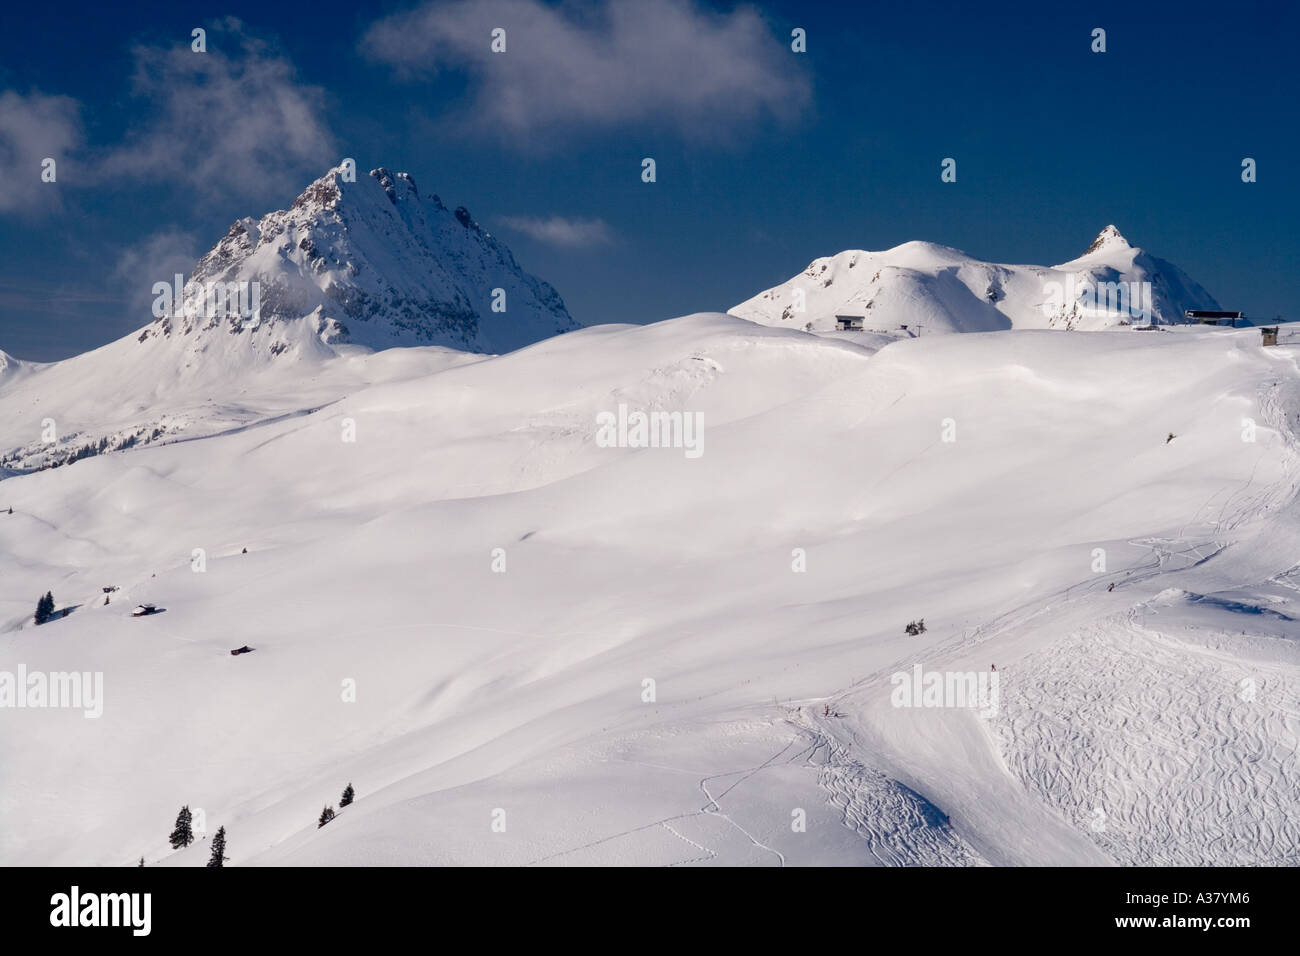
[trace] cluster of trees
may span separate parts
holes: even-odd
[[[195,840],[193,829],[193,814],[187,805],[182,807],[176,819],[175,826],[169,837],[169,843],[173,849],[182,849],[192,844]],[[210,857],[207,867],[223,867],[225,861],[230,858],[225,856],[226,840],[226,832],[224,826],[219,828],[212,840]],[[340,808],[350,805],[355,797],[355,791],[350,781],[342,793],[339,803]],[[318,821],[318,828],[322,827],[336,816],[334,808],[326,805]],[[142,867],[146,864],[142,856],[138,864]]]
[[[53,615],[55,608],[55,603],[51,592],[47,592],[44,596],[39,599],[36,610],[34,619],[36,624],[39,625],[46,623]]]
[[[342,794],[339,803],[340,810],[352,803],[355,796],[355,790],[349,781]],[[335,818],[336,812],[332,806],[326,805],[318,819],[318,829],[322,827]]]
[[[82,447],[64,459],[60,464],[69,464],[104,453],[108,448],[108,439],[105,437],[100,439],[98,444],[92,443]]]
[[[187,805],[181,808],[173,830],[169,837],[169,842],[173,849],[179,849],[189,846],[195,839],[192,827],[192,813]],[[223,867],[228,857],[225,856],[226,840],[226,832],[223,825],[213,837],[210,857],[207,867]],[[144,865],[143,856],[140,861],[140,866]]]
[[[108,436],[103,437],[97,442],[91,442],[57,460],[47,462],[42,468],[56,468],[102,454],[110,450],[123,451],[128,450],[139,444],[157,441],[164,433],[161,428],[154,428],[150,434],[146,435],[146,431],[142,428],[122,438],[116,445],[111,445]]]
[[[905,628],[905,632],[911,636],[916,636],[926,631],[926,627],[923,619],[919,619],[908,623]]]

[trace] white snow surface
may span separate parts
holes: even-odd
[[[245,403],[269,411],[199,438],[109,453],[0,481],[0,672],[102,672],[103,716],[72,709],[0,708],[0,864],[204,865],[216,827],[227,827],[229,864],[1060,865],[1300,863],[1297,489],[1298,349],[1260,347],[1257,331],[1020,331],[913,338],[877,347],[708,313],[644,326],[594,326],[492,358],[432,348],[337,356],[311,372],[251,378]],[[893,707],[890,676],[912,668],[999,673],[1001,706],[988,720],[969,709]],[[703,414],[703,450],[599,447],[596,415],[619,408]],[[82,422],[129,417],[131,400],[77,391],[77,373],[0,362],[4,427],[40,430],[34,376],[61,374]],[[172,852],[166,839],[181,804],[201,811],[205,829],[195,846]],[[47,589],[70,614],[36,627],[31,612]],[[358,799],[322,829],[316,819],[351,781]],[[171,415],[165,389],[149,408]],[[131,618],[142,601],[161,613]]]

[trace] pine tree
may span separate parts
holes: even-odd
[[[139,859],[138,867],[141,868],[145,867],[145,861],[143,857],[143,856]]]
[[[342,794],[339,804],[340,808],[346,807],[352,803],[355,795],[354,789],[351,783],[349,782]]]
[[[189,806],[183,806],[177,817],[175,827],[169,838],[172,848],[177,849],[186,847],[194,841],[194,836],[191,828],[192,816]]]
[[[334,809],[327,805],[323,810],[318,821],[318,828],[321,828],[333,819],[335,815]]]
[[[212,847],[210,860],[207,864],[207,868],[219,867],[223,867],[226,859],[229,859],[224,855],[225,845],[225,831],[224,826],[219,828],[212,841]]]
[[[35,615],[35,623],[38,625],[46,623],[52,616],[54,611],[55,605],[51,592],[46,592],[48,593],[39,599]]]

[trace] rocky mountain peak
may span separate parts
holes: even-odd
[[[381,166],[354,180],[342,165],[309,184],[287,209],[237,221],[195,267],[178,304],[139,334],[139,340],[193,336],[195,343],[217,333],[263,344],[278,356],[313,338],[326,345],[348,342],[377,348],[437,344],[479,353],[509,351],[578,327],[553,287],[522,270],[507,247],[477,224],[464,205],[451,212],[437,195],[422,197],[412,176]]]
[[[1098,235],[1085,252],[1084,255],[1113,248],[1131,248],[1131,246],[1115,226],[1111,224],[1106,226]]]

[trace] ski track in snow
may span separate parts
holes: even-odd
[[[664,821],[660,824],[671,834],[707,855],[692,858],[670,864],[670,866],[677,866],[708,862],[717,858],[718,854],[714,851],[685,836],[670,826],[668,822]]]
[[[1169,640],[1130,619],[1099,623],[1035,653],[1009,669],[999,717],[992,728],[1007,763],[1026,788],[1086,829],[1108,856],[1125,865],[1300,865],[1300,712],[1300,682],[1292,669],[1240,662]],[[1239,682],[1247,677],[1258,681],[1258,697],[1243,701]]]
[[[915,792],[852,759],[844,748],[800,714],[784,722],[797,736],[760,764],[747,768],[707,774],[697,782],[707,801],[701,809],[679,814],[608,835],[600,839],[548,855],[527,865],[547,864],[660,827],[690,846],[696,854],[664,865],[679,866],[709,863],[722,858],[721,851],[689,837],[671,824],[708,817],[722,820],[746,839],[753,847],[775,856],[777,866],[786,866],[786,854],[759,839],[724,810],[720,801],[771,767],[793,764],[817,770],[817,784],[826,792],[827,802],[841,813],[842,823],[868,844],[869,852],[883,866],[953,865],[958,866],[984,865],[984,860],[959,837],[938,809]],[[712,781],[735,777],[733,782],[716,795],[709,785]],[[680,769],[634,762],[658,769],[684,773]],[[790,753],[801,742],[803,748]]]
[[[814,738],[808,759],[820,768],[818,783],[829,793],[829,802],[842,813],[842,822],[866,842],[872,855],[884,866],[966,866],[983,865],[984,861],[952,828],[941,811],[919,794],[852,758],[847,748],[839,744],[828,734],[808,724],[804,729]]]
[[[701,812],[716,815],[726,821],[759,848],[775,855],[778,859],[781,866],[785,866],[785,857],[780,851],[764,844],[723,812],[718,800],[747,780],[770,765],[787,752],[794,742],[791,742],[762,764],[744,773],[744,775],[716,798],[711,794],[707,786],[708,781],[723,776],[728,776],[732,774],[721,774],[702,778],[698,786],[708,799],[708,803],[702,808]]]
[[[698,785],[708,802],[698,810],[682,813],[613,834],[582,845],[550,854],[526,865],[541,865],[631,836],[659,826],[705,855],[671,862],[667,866],[678,866],[709,862],[720,857],[718,851],[692,840],[670,825],[674,822],[704,817],[710,817],[722,820],[742,835],[755,847],[775,856],[779,867],[786,863],[784,854],[761,841],[722,810],[719,800],[761,771],[771,766],[794,746],[795,741],[791,741],[764,762],[754,767],[705,775],[699,779]],[[715,798],[708,787],[708,781],[739,775],[738,779]],[[665,767],[634,761],[645,766],[654,766],[658,769],[680,772],[677,768]]]

